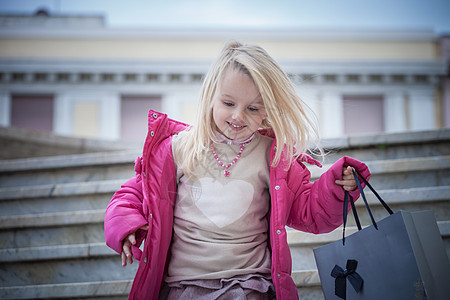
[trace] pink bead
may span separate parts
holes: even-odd
[[[228,168],[235,164],[240,157],[245,147],[246,143],[241,145],[239,153],[236,156],[228,165],[226,165],[222,162],[220,160],[213,146],[211,144],[211,149],[214,157],[217,161],[219,165],[225,168],[224,171],[224,175],[225,177],[229,177],[231,173],[232,172],[228,170]]]

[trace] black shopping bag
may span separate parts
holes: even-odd
[[[400,211],[393,213],[387,205],[365,179],[360,176],[374,193],[391,215],[378,222],[374,220],[363,191],[357,179],[357,183],[373,224],[362,230],[351,196],[350,203],[359,231],[345,238],[345,226],[347,215],[348,192],[344,201],[344,228],[343,239],[315,249],[314,253],[325,299],[396,299],[439,299],[446,300],[450,299],[450,265],[434,215],[431,211],[410,212]]]

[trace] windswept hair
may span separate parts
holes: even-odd
[[[304,101],[298,96],[291,81],[285,73],[262,47],[255,45],[245,45],[235,41],[229,41],[224,46],[218,57],[207,73],[201,89],[199,107],[194,124],[185,131],[180,134],[175,153],[176,164],[182,168],[185,174],[189,174],[193,169],[196,163],[203,160],[202,155],[209,150],[210,144],[216,135],[217,129],[213,119],[213,98],[227,69],[241,71],[250,76],[260,93],[268,117],[263,121],[261,129],[267,129],[273,133],[277,141],[277,147],[272,166],[277,166],[282,158],[289,160],[289,166],[301,153],[309,151],[310,136],[318,137],[318,130],[311,117],[316,117]]]

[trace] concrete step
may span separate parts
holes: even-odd
[[[126,180],[124,179],[116,179],[112,180],[95,181],[87,182],[63,183],[33,186],[0,188],[0,216],[5,215],[26,214],[46,212],[67,211],[76,210],[105,208],[112,196]]]
[[[324,300],[324,297],[322,289],[318,272],[315,268],[310,270],[297,270],[292,272],[292,277],[297,287],[298,292],[299,296],[299,299],[304,300]]]
[[[102,223],[104,219],[105,209],[101,209],[97,210],[76,211],[64,212],[47,213],[35,214],[7,216],[0,217],[0,230],[21,228],[40,227],[49,227],[66,226],[86,224]]]
[[[3,287],[0,287],[0,299],[46,299],[50,298],[67,299],[99,299],[103,298],[112,299],[127,299],[128,292],[131,290],[132,280],[119,280],[115,281],[86,282],[72,283],[48,284]],[[319,276],[317,270],[305,270],[303,271],[294,271],[292,274],[294,281],[299,290],[300,299],[323,299],[323,294],[320,285]]]
[[[81,258],[87,258],[99,256],[111,256],[113,259],[113,263],[120,264],[120,260],[118,255],[107,247],[104,243],[94,243],[96,244],[72,245],[68,245],[52,247],[34,247],[19,249],[6,249],[0,250],[0,262],[5,266],[6,274],[13,274],[20,278],[19,270],[25,265],[41,270],[44,268],[37,265],[40,260],[45,266],[45,271],[58,269],[60,278],[63,271],[56,267],[58,261],[65,259],[72,261],[80,261]],[[88,283],[84,282],[78,283],[74,282],[68,283],[38,284],[27,283],[23,286],[24,280],[20,281],[10,277],[9,282],[18,286],[12,286],[0,287],[0,295],[2,299],[23,299],[56,297],[61,298],[69,297],[74,298],[83,297],[87,294],[86,290],[91,291],[92,286],[97,286],[101,285],[103,291],[98,293],[91,293],[90,296],[102,297],[107,296],[125,296],[128,292],[131,285],[129,285],[130,281],[116,281],[117,284],[126,286],[117,290],[111,287],[106,288],[110,282],[106,281]],[[313,288],[321,293],[319,279],[317,270],[300,270],[293,272],[292,275],[297,286],[302,289],[302,293],[305,293],[304,288]],[[133,278],[135,269],[129,267],[118,270],[123,278],[130,275],[129,279]],[[27,277],[28,282],[30,275],[32,278],[33,272],[28,272]],[[15,263],[22,262],[19,269]],[[24,289],[22,293],[18,296],[19,289]],[[58,279],[51,275],[53,282]],[[64,274],[64,280],[67,280],[67,274]],[[2,274],[5,270],[0,271],[0,279]],[[28,264],[25,262],[33,262],[33,264]],[[103,269],[106,263],[102,263]],[[134,268],[138,265],[134,263]],[[53,260],[56,264],[52,263]]]
[[[0,269],[0,286],[4,287],[11,286],[17,286],[45,284],[72,283],[90,281],[94,282],[98,281],[129,280],[133,279],[137,270],[138,264],[136,261],[132,264],[124,268],[121,264],[121,258],[118,254],[96,255],[92,254],[87,257],[76,257],[68,259],[61,258],[57,259],[52,258],[32,261],[2,262],[2,266]],[[74,252],[80,249],[73,249]]]
[[[31,261],[55,259],[82,258],[100,255],[104,256],[117,254],[110,249],[102,242],[96,243],[78,244],[59,244],[40,246],[18,247],[6,248],[0,249],[0,262],[8,262]],[[342,238],[341,233],[343,229],[340,228],[330,233],[319,235],[310,234],[292,230],[288,230],[288,242],[291,247],[301,246],[302,247],[309,247],[313,245],[328,243]],[[438,221],[439,228],[444,239],[450,236],[450,221]],[[346,233],[351,234],[356,231],[356,227],[352,226],[348,226]]]
[[[431,157],[420,157],[404,159],[399,159],[375,161],[368,161],[366,162],[372,174],[370,181],[376,190],[387,189],[399,189],[411,187],[425,187],[450,185],[450,156],[435,156]],[[324,165],[323,168],[308,166],[313,180],[316,179],[327,170],[332,165]]]
[[[341,157],[345,155],[353,157],[362,161],[387,160],[405,158],[440,156],[450,155],[450,129],[442,129],[440,130],[423,131],[418,132],[378,134],[327,139],[322,140],[321,143],[326,150],[325,163],[332,163]]]
[[[0,187],[48,184],[49,183],[79,182],[96,180],[128,178],[134,175],[133,165],[136,158],[141,155],[141,151],[133,150],[67,155],[22,159],[4,160],[0,161]],[[399,159],[411,159],[419,157],[445,157],[450,155],[450,129],[397,134],[386,134],[367,136],[358,136],[336,139],[323,140],[324,146],[332,150],[325,158],[325,163],[331,163],[345,154],[367,162],[373,161]],[[388,154],[393,151],[397,154]]]
[[[144,141],[138,142],[110,141],[102,139],[80,138],[56,135],[52,133],[36,130],[11,127],[4,127],[0,126],[0,143],[2,146],[0,149],[0,160],[11,159],[35,157],[42,157],[69,154],[74,154],[111,151],[127,150],[134,149],[142,149]]]
[[[31,261],[54,260],[69,259],[86,258],[98,256],[112,256],[118,254],[103,243],[92,243],[90,244],[57,245],[35,247],[0,249],[0,263],[7,263]]]
[[[377,191],[381,198],[395,211],[402,210],[413,211],[432,210],[437,220],[442,221],[450,220],[450,185],[434,187],[423,187],[403,189],[399,189],[381,190]],[[376,197],[370,190],[368,187],[364,191],[368,202],[375,219],[381,219],[387,216],[388,214]],[[355,203],[360,220],[363,225],[371,224],[370,218],[362,198],[361,196]],[[350,212],[348,220],[350,225],[355,225],[353,216]]]
[[[55,185],[53,190],[51,186],[44,186],[21,188],[6,188],[0,189],[0,199],[4,197],[8,199],[16,197],[25,198],[24,200],[9,201],[2,199],[0,203],[2,210],[7,212],[0,214],[0,230],[19,228],[66,226],[102,222],[104,217],[104,211],[113,191],[117,190],[123,180],[92,182],[77,184],[65,184]],[[404,209],[416,207],[423,208],[434,208],[438,220],[447,219],[449,215],[450,185],[435,187],[423,187],[404,189],[377,190],[381,197],[395,209]],[[367,187],[365,191],[368,200],[374,208],[374,215],[385,214],[372,192]],[[50,194],[54,196],[74,196],[66,198],[56,198],[62,202],[52,199],[36,200],[36,207],[30,204],[35,201],[31,198],[35,196],[39,199]],[[84,199],[85,195],[89,195],[99,193],[99,205],[90,198]],[[363,200],[355,202],[358,208],[363,205]],[[364,213],[360,214],[364,223]],[[77,198],[77,194],[83,197]],[[37,205],[44,202],[42,206]]]
[[[103,242],[102,225],[104,217],[104,208],[106,205],[96,209],[92,209],[79,211],[53,212],[45,213],[14,215],[10,214],[0,217],[0,233],[3,241],[10,241],[15,245],[31,246],[36,245],[36,240],[49,240],[57,243],[60,238],[66,236],[80,236],[84,240],[86,236],[85,231],[93,232],[87,225],[91,224],[97,227],[95,236]],[[382,190],[378,192],[390,205],[394,210],[403,209],[414,210],[433,209],[437,215],[437,220],[444,220],[448,219],[449,212],[450,186],[442,187],[431,187],[396,190]],[[366,189],[367,197],[376,218],[384,217],[386,213],[379,204],[373,194]],[[361,200],[356,203],[363,224],[369,223],[363,202]],[[20,242],[15,237],[24,236],[32,236],[47,237],[44,239],[29,239],[25,238]],[[95,187],[100,183],[84,183],[90,187],[88,194],[99,189]],[[351,215],[349,218],[349,225],[353,224]],[[116,190],[117,186],[111,186],[111,190]],[[24,245],[24,240],[30,243]],[[75,232],[79,232],[79,234],[72,234]],[[81,241],[77,243],[83,243],[82,239]],[[6,244],[1,247],[5,248]],[[67,244],[67,240],[63,242]],[[91,240],[88,242],[95,242]]]
[[[131,290],[132,280],[118,280],[116,281],[107,281],[87,282],[52,284],[30,285],[22,286],[0,287],[0,298],[3,299],[81,299],[97,299],[126,300],[129,292]]]
[[[372,174],[370,182],[376,189],[386,189],[425,186],[437,186],[450,185],[450,156],[440,156],[438,157],[425,157],[409,159],[401,159],[382,161],[373,161],[367,163]],[[0,188],[0,205],[4,205],[7,200],[35,199],[40,201],[44,198],[66,197],[73,196],[106,193],[113,193],[130,177],[126,177],[118,179],[83,182],[76,182],[43,184],[31,186],[9,186]],[[329,169],[330,165],[326,165],[322,168],[309,166],[313,180]]]
[[[38,185],[52,183],[85,182],[87,181],[124,178],[128,178],[134,175],[134,160],[142,154],[137,151],[119,151],[115,152],[106,152],[82,154],[22,159],[6,160],[0,161],[0,187]]]
[[[340,227],[331,232],[323,234],[314,234],[295,230],[291,229],[287,230],[287,240],[290,246],[303,245],[311,245],[315,246],[318,245],[322,245],[333,242],[337,240],[342,239],[342,225]],[[446,238],[450,237],[450,221],[438,221],[437,224],[442,237]],[[346,235],[350,235],[358,231],[357,226],[348,226],[346,229]]]
[[[76,195],[64,197],[46,198],[35,198],[37,199],[30,198],[15,200],[0,201],[0,216],[8,216],[17,215],[34,214],[56,212],[64,212],[94,209],[105,209],[113,195],[113,192],[105,193],[104,192],[96,194]]]
[[[69,264],[73,266],[72,261],[78,267],[77,274],[87,268],[92,267],[92,264],[101,261],[98,266],[104,268],[101,274],[109,273],[109,271],[105,271],[105,266],[110,266],[116,264],[120,264],[119,260],[119,256],[102,243],[92,243],[88,244],[47,246],[36,247],[5,249],[0,250],[0,261],[5,267],[0,273],[0,277],[4,279],[8,275],[8,287],[13,280],[15,285],[28,284],[34,284],[34,282],[24,281],[19,271],[27,270],[28,278],[34,273],[29,270],[38,269],[47,271],[47,278],[51,278],[53,283],[57,280],[65,280],[72,279],[64,272],[68,272],[65,267]],[[316,247],[342,238],[342,229],[340,228],[328,234],[316,235],[290,230],[288,233],[288,241],[292,250],[293,260],[293,269],[298,271],[295,274],[303,279],[296,279],[296,282],[302,282],[301,287],[302,293],[316,294],[320,292],[320,288],[317,288],[314,277],[314,272],[308,275],[309,271],[314,270],[315,264],[312,249]],[[446,241],[450,236],[450,221],[443,221],[438,223],[441,233]],[[356,228],[352,227],[347,227],[347,235],[356,232]],[[59,276],[55,277],[48,274],[54,270],[58,271]],[[111,257],[113,262],[106,263],[104,257]],[[135,270],[127,274],[133,279]],[[89,260],[88,264],[83,266],[83,260]],[[123,273],[121,268],[115,272]],[[5,270],[6,272],[5,277],[1,275]],[[14,273],[17,278],[10,275]],[[97,281],[96,277],[91,280]],[[40,263],[46,267],[41,266]]]
[[[315,258],[314,259],[313,249],[332,242],[342,239],[342,227],[340,227],[329,233],[316,235],[314,234],[302,232],[294,230],[288,230],[288,241],[291,251],[293,266],[293,270],[307,270],[316,269]],[[450,220],[448,221],[438,221],[437,223],[445,246],[450,259]],[[356,226],[348,226],[346,229],[346,237],[358,231]]]
[[[103,220],[96,223],[85,223],[72,224],[68,223],[61,225],[51,225],[54,227],[45,227],[33,226],[26,228],[21,228],[0,230],[0,249],[13,248],[21,248],[59,245],[86,244],[104,242],[104,233]],[[98,220],[102,220],[101,213],[97,218]],[[89,222],[92,220],[88,219]]]
[[[110,197],[107,198],[102,198],[98,205],[94,205],[88,201],[91,206],[84,210],[76,210],[80,208],[76,204],[83,200],[72,201],[74,208],[70,205],[58,207],[57,203],[47,209],[51,212],[34,212],[39,210],[34,208],[32,213],[28,211],[24,214],[9,214],[0,216],[0,248],[36,246],[45,246],[42,241],[48,241],[54,244],[60,243],[69,244],[97,242],[103,242],[102,226],[106,205]],[[381,197],[395,210],[403,209],[411,211],[431,209],[435,213],[437,220],[448,220],[450,213],[450,185],[440,187],[428,187],[394,190],[382,190],[378,191]],[[373,194],[366,187],[366,196],[376,219],[384,218],[387,214]],[[356,204],[362,224],[369,224],[369,218],[361,198]],[[355,224],[351,214],[349,220],[349,225]],[[45,210],[49,206],[44,206],[41,210]],[[68,211],[59,211],[60,207]],[[27,207],[26,203],[18,206]],[[69,236],[73,238],[73,242],[70,242]],[[50,211],[56,207],[55,211]]]

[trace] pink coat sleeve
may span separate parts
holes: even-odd
[[[114,194],[106,210],[105,215],[104,227],[106,244],[118,253],[122,253],[122,247],[123,239],[131,233],[138,231],[136,236],[137,246],[142,242],[143,236],[139,230],[143,226],[147,224],[147,220],[144,218],[142,200],[143,198],[141,182],[136,179],[136,177],[133,177],[122,185],[120,189]],[[133,255],[138,259],[135,254],[139,255],[134,251],[139,248],[133,247]]]
[[[350,157],[343,157],[335,163],[318,179],[314,182],[310,182],[310,173],[303,164],[295,164],[296,170],[291,170],[291,172],[304,175],[302,176],[296,176],[292,175],[288,177],[288,181],[289,186],[293,187],[294,199],[287,222],[288,226],[302,231],[314,233],[328,233],[343,224],[343,203],[345,192],[342,187],[336,184],[335,180],[342,179],[342,170],[344,166],[351,166],[358,170],[364,178],[369,179],[370,173],[367,166],[363,163]],[[358,199],[360,194],[358,188],[350,193],[354,200]],[[366,186],[362,183],[363,188]]]

